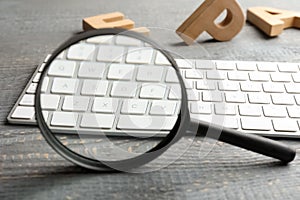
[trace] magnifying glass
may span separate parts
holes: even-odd
[[[207,136],[245,149],[278,159],[285,163],[292,161],[295,156],[295,150],[281,143],[255,135],[242,133],[216,125],[212,125],[200,120],[190,119],[186,87],[183,79],[175,61],[170,54],[153,41],[137,33],[121,29],[102,29],[83,33],[71,38],[56,50],[46,64],[39,83],[35,100],[37,121],[43,135],[52,148],[65,158],[74,163],[93,170],[105,170],[109,169],[124,171],[144,165],[152,161],[163,153],[171,146],[183,137]]]

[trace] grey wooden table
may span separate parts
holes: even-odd
[[[262,156],[221,143],[217,143],[209,154],[203,158],[199,158],[200,141],[194,142],[187,152],[172,164],[158,171],[142,174],[114,173],[97,173],[85,170],[66,161],[56,154],[46,143],[36,127],[9,125],[6,121],[6,117],[30,76],[43,57],[57,47],[62,41],[81,30],[81,19],[88,16],[115,11],[121,11],[135,21],[137,26],[158,27],[166,29],[175,30],[180,24],[201,2],[196,0],[178,0],[174,1],[146,0],[142,1],[134,0],[121,1],[115,0],[106,1],[102,0],[85,1],[57,0],[48,1],[32,0],[25,1],[17,0],[0,0],[0,7],[0,111],[0,199],[300,199],[300,158],[296,160],[288,166],[284,166],[272,159]],[[212,40],[206,35],[200,37],[198,46],[186,47],[178,37],[169,37],[172,32],[168,31],[155,35],[157,41],[161,42],[175,52],[187,58],[235,59],[242,60],[295,61],[300,62],[300,31],[294,29],[286,30],[280,37],[269,39],[251,25],[247,23],[241,32],[232,42],[220,43]],[[287,9],[300,10],[300,5],[298,0],[283,1],[279,0],[268,1],[264,0],[258,2],[249,0],[240,0],[243,8],[264,5]],[[280,140],[294,147],[300,149],[300,140]],[[169,150],[169,156],[176,155],[176,148]],[[169,157],[162,157],[160,165],[167,161]],[[180,145],[188,144],[188,139],[183,139]]]

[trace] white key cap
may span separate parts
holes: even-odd
[[[230,72],[232,71],[228,72],[228,79],[231,80],[244,81],[249,79],[248,77],[248,73],[246,72],[242,72],[236,71],[238,72]]]
[[[287,107],[288,113],[288,115],[292,118],[300,118],[300,107],[296,106],[290,106],[292,107]]]
[[[224,119],[222,126],[228,128],[234,129],[238,129],[239,127],[237,118],[230,116],[226,116]]]
[[[230,81],[220,81],[222,82],[218,82],[218,86],[219,90],[224,91],[237,91],[239,90],[239,86],[238,82]]]
[[[199,71],[192,69],[190,70],[186,70],[185,73],[185,77],[189,79],[203,79],[203,74]]]
[[[235,105],[222,103],[221,104],[219,103],[214,105],[215,109],[215,114],[220,115],[236,115],[236,107]]]
[[[99,61],[116,62],[121,62],[124,55],[124,47],[119,46],[103,45],[101,47],[100,45],[99,51],[97,56],[97,60]]]
[[[216,89],[216,85],[214,81],[200,81],[202,80],[196,82],[196,89],[201,90],[214,90]]]
[[[293,96],[286,94],[285,95],[279,94],[271,94],[271,98],[273,103],[277,105],[293,105],[295,102],[294,98],[293,97]]]
[[[88,97],[76,96],[65,96],[63,104],[62,109],[66,111],[87,111],[89,102],[89,98]]]
[[[191,102],[190,105],[191,113],[200,114],[211,114],[212,112],[212,105],[211,103],[199,102]]]
[[[101,36],[97,36],[89,38],[87,40],[88,43],[105,44],[111,44],[114,37],[114,36],[107,35],[103,35]]]
[[[194,62],[193,60],[183,59],[175,59],[176,62],[178,67],[182,69],[190,69],[194,68],[195,63]]]
[[[41,108],[43,109],[52,110],[56,110],[58,107],[60,99],[60,96],[59,95],[47,94],[42,94],[41,97]]]
[[[263,83],[263,89],[265,92],[274,93],[282,93],[286,90],[285,89],[283,84],[275,83]]]
[[[216,61],[216,68],[219,70],[235,70],[236,68],[236,63],[233,61]]]
[[[102,78],[106,68],[106,65],[104,63],[94,62],[81,62],[80,67],[78,73],[78,77],[83,78],[98,78],[96,79]]]
[[[34,78],[33,81],[34,83],[38,83],[40,79],[41,73],[37,73]]]
[[[202,100],[206,102],[221,102],[223,100],[222,95],[222,93],[217,91],[213,91],[207,92],[209,91],[206,91],[202,92]]]
[[[176,100],[181,99],[181,86],[179,85],[172,85],[170,89],[170,92],[168,98],[172,100]]]
[[[160,99],[162,99],[164,97],[166,90],[166,85],[162,84],[154,84],[143,83],[142,86],[140,94],[140,98]]]
[[[293,81],[296,83],[300,83],[300,73],[296,73],[298,74],[292,74]]]
[[[294,95],[295,99],[297,104],[300,105],[300,95]]]
[[[272,124],[270,119],[266,118],[247,117],[246,117],[242,117],[241,120],[241,125],[243,130],[258,130],[267,131],[272,129]]]
[[[256,62],[250,61],[238,61],[237,64],[237,69],[240,71],[256,71],[257,69],[257,67]]]
[[[292,78],[290,74],[286,73],[271,73],[271,80],[274,82],[288,82],[292,81]]]
[[[84,80],[81,92],[82,95],[92,95],[101,96],[105,96],[106,93],[108,88],[109,82],[105,80],[98,81],[96,80]]]
[[[250,105],[244,104],[246,105],[239,105],[238,108],[239,106],[239,111],[240,115],[245,116],[261,116],[262,110],[261,106],[257,105]]]
[[[121,113],[128,114],[145,114],[148,106],[148,100],[134,99],[127,99],[129,100],[124,100],[122,106]]]
[[[278,63],[278,68],[280,72],[290,72],[294,73],[292,72],[297,72],[299,71],[298,64],[296,63]]]
[[[46,64],[44,63],[42,63],[39,68],[38,72],[42,72],[44,69]],[[45,62],[45,61],[44,60],[44,62]]]
[[[244,93],[232,92],[226,92],[225,94],[225,98],[226,102],[235,103],[245,103],[246,101],[245,95]]]
[[[269,78],[269,73],[263,72],[253,72],[249,73],[249,76],[250,80],[255,81],[269,81],[270,77]]]
[[[153,53],[153,49],[152,48],[142,47],[133,48],[135,47],[130,47],[129,46],[128,51],[126,58],[126,62],[129,63],[145,64],[149,64],[151,62]]]
[[[70,94],[74,94],[76,92],[77,88],[77,79],[59,78],[54,78],[52,87],[51,92],[53,93]]]
[[[195,63],[196,69],[206,69],[211,70],[215,68],[215,63],[213,61],[209,60],[196,60]]]
[[[179,81],[178,77],[175,71],[175,69],[171,68],[169,68],[166,76],[166,82],[176,83],[180,82]]]
[[[173,115],[175,112],[177,106],[177,102],[175,101],[167,101],[153,100],[151,106],[150,111],[150,115]]]
[[[17,106],[13,113],[11,117],[17,119],[32,119],[34,116],[35,112],[35,108],[33,107]]]
[[[31,94],[35,94],[36,92],[36,91],[38,84],[36,83],[31,83],[28,88],[26,92],[27,93]]]
[[[187,91],[186,89],[187,95],[188,102],[189,101],[198,101],[199,99],[199,93],[197,91],[188,89]]]
[[[161,81],[164,69],[163,67],[159,66],[142,66],[138,68],[138,71],[136,79],[138,81],[143,81],[148,82],[146,81],[153,82],[159,82]]]
[[[22,98],[19,104],[22,105],[30,106],[34,106],[35,100],[35,95],[29,94],[25,94]]]
[[[290,119],[274,119],[272,120],[274,129],[276,131],[283,132],[281,131],[288,132],[294,132],[299,131],[299,128],[297,122]]]
[[[300,94],[300,84],[285,84],[286,91],[289,93],[296,94]]]
[[[95,46],[91,44],[88,44],[80,43],[71,46],[68,51],[67,57],[68,59],[81,60],[89,60],[93,58],[95,51]]]
[[[112,87],[111,94],[112,97],[129,97],[127,98],[134,97],[136,95],[137,91],[137,84],[132,82],[125,82],[119,81],[121,82],[114,82]]]
[[[130,37],[124,36],[120,36],[120,35],[116,37],[116,44],[118,45],[133,46],[139,46],[141,45],[141,41],[137,39]]]
[[[240,82],[241,90],[245,92],[257,92],[261,91],[262,88],[261,83],[253,82]]]
[[[194,87],[194,80],[184,79],[185,88],[188,89],[193,89]]]
[[[161,52],[157,51],[155,62],[155,64],[160,65],[171,65],[170,61],[164,56]]]
[[[49,78],[47,77],[45,77],[42,81],[41,92],[44,93],[47,91],[49,82]]]
[[[85,113],[84,115],[83,113],[82,119],[80,125],[80,127],[85,128],[102,128],[109,129],[113,127],[114,119],[115,121],[115,115],[109,114],[89,114]]]
[[[259,71],[272,72],[278,71],[277,70],[277,63],[269,62],[259,62],[258,64],[257,62],[257,67]]]
[[[276,105],[278,106],[263,106],[263,111],[265,116],[270,117],[285,117],[287,116],[287,112],[285,107],[284,106],[280,106]]]
[[[173,129],[178,117],[164,116],[138,116],[130,115],[120,115],[120,117],[117,126],[118,129],[131,130],[169,130]]]
[[[51,126],[71,127],[75,127],[78,115],[77,113],[69,112],[54,112],[52,118],[51,122]]]
[[[269,104],[270,102],[270,95],[263,93],[249,93],[248,96],[249,102],[253,104]]]
[[[109,69],[107,77],[109,79],[124,80],[128,80],[132,79],[133,73],[135,68],[134,65],[126,64],[111,64],[109,67]]]
[[[109,113],[113,113],[117,110],[118,104],[118,99],[114,98],[108,98],[96,97],[94,100],[94,102],[92,108],[92,112],[98,112]]]
[[[207,71],[207,79],[218,80],[222,80],[227,79],[227,72],[223,71]]]
[[[75,61],[61,60],[54,60],[51,64],[49,68],[48,75],[51,76],[71,77],[72,77],[75,71],[76,63]]]

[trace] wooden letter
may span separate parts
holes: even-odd
[[[263,31],[263,32],[272,37],[277,36],[282,33],[285,28],[295,27],[296,28],[300,28],[300,12],[296,12],[266,7],[253,7],[248,9],[247,14],[247,20],[256,26]]]
[[[205,31],[209,33],[213,38],[219,41],[227,41],[232,39],[236,35],[240,32],[245,22],[245,17],[241,8],[238,3],[234,0],[205,0],[205,2],[178,28],[176,32],[187,44],[191,44],[201,33]],[[225,19],[221,23],[217,24],[214,22],[216,19],[224,10],[227,10],[227,15]]]

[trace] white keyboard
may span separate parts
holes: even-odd
[[[211,122],[212,118],[222,116],[225,120],[222,126],[244,132],[257,134],[272,137],[281,137],[300,138],[300,63],[294,63],[231,61],[219,61],[189,60],[175,59],[186,82],[191,117]],[[94,83],[92,79],[84,81],[81,92],[82,96],[76,99],[80,105],[76,108],[78,112],[85,110],[88,105],[88,100],[86,96],[94,94],[101,95],[108,94],[112,97],[128,98],[127,103],[139,103],[138,109],[131,110],[123,107],[118,108],[117,103],[108,98],[96,98],[91,111],[100,113],[97,117],[108,128],[112,128],[116,109],[123,113],[136,114],[137,121],[140,115],[147,110],[149,115],[157,115],[157,121],[160,115],[157,110],[148,108],[147,97],[147,88],[140,93],[144,100],[137,102],[127,93],[123,93],[114,85],[109,87],[110,82],[106,80],[101,81],[102,87],[94,91],[89,90]],[[34,97],[37,84],[45,63],[49,56],[45,60],[35,72],[7,118],[10,123],[19,124],[36,124],[34,109]],[[86,78],[99,78],[94,76],[102,76],[103,68],[98,67],[99,72],[91,74],[83,68],[75,70],[74,60],[81,60],[76,53],[76,48],[70,48],[68,53],[75,57],[68,57],[60,54],[60,60],[70,67],[61,74],[54,66],[47,74],[65,77],[74,77],[74,73],[78,73],[75,77]],[[51,88],[57,95],[52,95],[48,105],[50,109],[56,109],[58,105],[67,111],[74,110],[72,98],[64,98],[63,102],[59,101],[59,93],[73,94],[72,87],[67,91],[60,87],[56,87],[60,81],[66,81],[57,77]],[[155,90],[161,100],[151,104],[166,104],[171,127],[178,109],[178,105],[163,101],[164,91]],[[53,124],[60,128],[76,126],[75,121],[64,121],[66,113],[54,112],[52,117]],[[130,75],[130,70],[122,75],[115,73],[119,68],[118,64],[114,64],[105,76],[109,79],[128,78],[124,74]],[[161,65],[167,64],[160,56],[152,57],[145,55],[148,60],[154,60],[156,74],[162,73]],[[123,129],[134,129],[135,124],[120,115],[119,127]],[[160,76],[147,77],[141,68],[136,75],[136,80],[145,81],[156,78]],[[95,124],[90,123],[89,114],[81,120],[81,127],[94,128]],[[140,63],[133,53],[128,59],[129,63]],[[171,84],[174,79],[171,74],[167,73],[164,81]],[[109,55],[102,54],[100,60],[111,61]],[[90,46],[86,46],[88,56],[94,49]],[[133,82],[128,82],[126,87],[131,88],[136,87]],[[105,101],[109,104],[106,108],[101,107]],[[75,87],[71,78],[68,84]],[[121,51],[116,46],[112,51]],[[128,69],[136,67],[128,64]],[[86,61],[80,61],[83,66]],[[44,99],[50,99],[46,95]],[[171,95],[167,98],[172,99]]]

